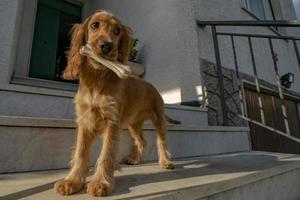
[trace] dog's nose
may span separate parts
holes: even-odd
[[[100,42],[100,47],[103,54],[107,54],[112,51],[113,47],[113,43],[111,42],[102,42],[104,41]]]

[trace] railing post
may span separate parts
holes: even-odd
[[[242,116],[246,116],[245,114],[245,110],[246,110],[244,106],[245,105],[244,102],[242,91],[242,83],[239,73],[239,69],[237,59],[236,49],[235,45],[234,36],[232,35],[229,37],[231,38],[231,42],[233,51],[234,60],[236,76],[238,80],[239,99],[240,100],[241,112]]]
[[[296,57],[298,62],[298,66],[300,70],[300,55],[299,50],[297,45],[296,40],[293,40],[294,50],[295,48]]]
[[[217,70],[220,95],[221,106],[223,119],[223,124],[224,126],[228,126],[227,108],[226,103],[225,92],[224,88],[223,75],[221,62],[219,46],[216,29],[216,26],[212,24],[211,28],[215,54]]]
[[[269,38],[269,44],[272,56],[274,68],[277,80],[277,82],[278,90],[281,102],[281,106],[282,112],[284,119],[285,127],[287,135],[290,135],[290,131],[288,119],[287,114],[287,110],[285,105],[284,94],[283,96],[282,86],[281,84],[279,72],[277,63],[278,59],[277,56],[274,51],[273,43],[271,38]]]
[[[253,70],[255,81],[256,89],[258,96],[258,103],[260,111],[262,125],[266,125],[265,121],[265,117],[264,113],[262,100],[260,87],[260,83],[258,77],[256,65],[254,53],[253,48],[251,37],[248,37],[248,41],[249,45],[251,58]]]

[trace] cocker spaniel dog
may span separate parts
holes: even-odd
[[[170,160],[170,156],[167,150],[166,143],[166,121],[176,123],[176,121],[166,116],[164,112],[164,102],[158,91],[150,84],[143,80],[137,77],[130,77],[126,79],[121,79],[112,71],[91,59],[80,54],[80,48],[84,45],[88,44],[96,55],[111,61],[118,61],[126,64],[128,60],[133,43],[130,29],[122,24],[117,18],[110,13],[105,11],[99,11],[92,15],[81,24],[74,25],[70,49],[67,55],[68,64],[63,74],[63,79],[72,80],[78,79],[80,83],[79,88],[74,100],[76,108],[77,121],[77,140],[71,163],[71,168],[69,173],[66,178],[55,183],[54,187],[55,191],[62,195],[69,195],[77,192],[81,190],[85,184],[85,179],[89,171],[89,157],[92,142],[98,135],[102,136],[103,142],[102,149],[95,168],[95,172],[91,180],[87,185],[87,193],[96,196],[105,196],[114,188],[114,170],[116,167],[116,157],[119,135],[119,131],[122,126],[127,126],[130,133],[134,141],[131,153],[125,159],[126,163],[135,165],[140,163],[146,144],[142,131],[143,122],[146,120],[152,120],[154,125],[157,130],[157,145],[160,167],[167,169],[173,169],[174,165]]]

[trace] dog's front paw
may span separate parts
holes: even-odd
[[[70,195],[79,191],[80,191],[83,185],[84,184],[74,182],[69,180],[60,180],[62,181],[57,181],[54,185],[54,190],[58,193],[65,196],[68,195]]]
[[[100,182],[102,181],[94,181],[92,180],[89,184],[88,182],[87,189],[87,193],[93,196],[107,196],[108,193],[111,192],[112,188],[107,185],[108,184],[102,183]]]

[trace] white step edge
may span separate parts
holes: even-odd
[[[72,129],[76,128],[76,124],[74,120],[68,119],[45,118],[26,117],[20,116],[0,116],[0,126],[13,127],[25,127],[48,128],[68,128]],[[182,125],[168,125],[168,130],[185,131],[204,131],[237,132],[237,133],[244,132],[248,132],[250,128],[246,127],[235,127],[213,126],[204,126]],[[152,125],[148,124],[144,124],[144,130],[153,130],[155,129]]]
[[[188,106],[175,104],[165,104],[164,108],[165,107],[167,109],[185,110],[191,111],[202,112],[207,112],[207,108],[199,107]]]

